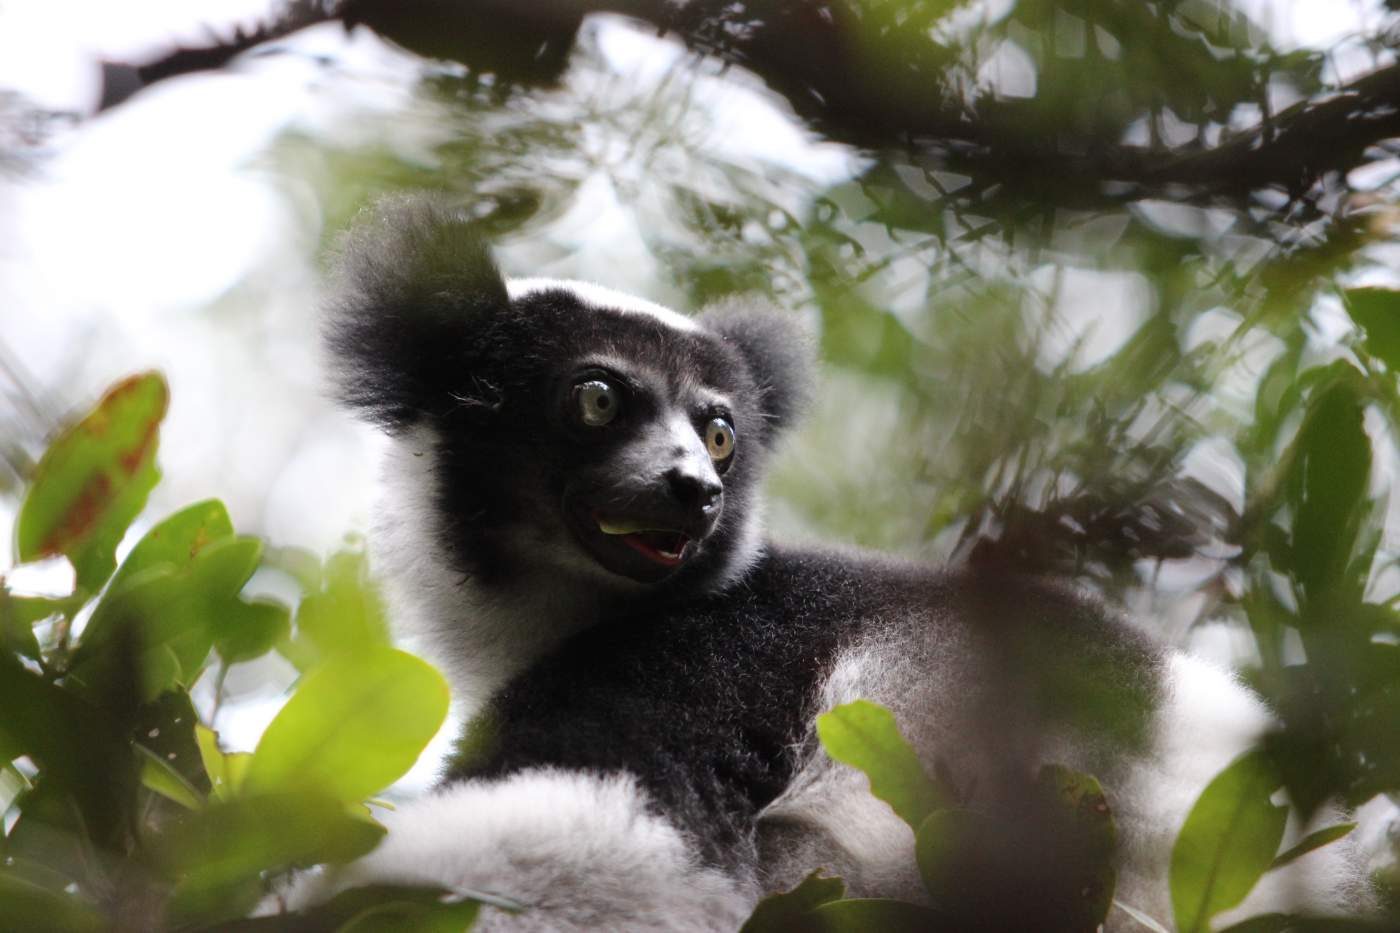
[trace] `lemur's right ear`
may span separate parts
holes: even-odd
[[[507,290],[485,244],[474,230],[468,216],[423,195],[386,198],[364,212],[341,241],[335,263],[334,290],[326,308],[324,332],[339,400],[389,431],[402,430],[427,415],[438,414],[450,406],[452,393],[471,369],[474,342],[485,316],[509,306]]]

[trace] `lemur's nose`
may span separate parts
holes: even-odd
[[[716,477],[693,473],[679,466],[667,471],[666,478],[672,494],[682,505],[708,512],[715,508],[723,491],[723,487]]]

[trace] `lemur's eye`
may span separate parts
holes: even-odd
[[[621,393],[610,384],[600,379],[590,379],[575,386],[573,396],[578,417],[583,424],[592,427],[601,427],[613,421],[621,407]]]
[[[712,459],[716,462],[726,461],[733,453],[735,442],[735,432],[728,420],[722,417],[715,417],[707,423],[704,434],[708,451]]]

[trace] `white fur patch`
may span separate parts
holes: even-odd
[[[489,908],[473,930],[626,931],[733,931],[741,925],[758,897],[754,888],[698,864],[681,832],[648,810],[646,798],[630,776],[598,776],[575,772],[533,769],[500,780],[460,782],[402,807],[384,819],[390,833],[376,850],[353,864],[302,881],[284,898],[292,910],[324,900],[345,888],[375,883],[426,884],[500,894],[529,906],[527,912],[513,917]]]
[[[596,284],[577,280],[559,280],[543,278],[509,279],[506,284],[509,297],[514,300],[529,294],[552,289],[561,289],[572,293],[587,305],[629,313],[647,315],[675,329],[688,332],[698,332],[701,328],[695,321],[662,305]]]

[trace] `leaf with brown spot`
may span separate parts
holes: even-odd
[[[152,372],[129,377],[111,388],[86,416],[56,437],[37,466],[17,523],[17,551],[21,562],[59,555],[68,557],[75,570],[78,591],[90,594],[98,590],[115,569],[115,550],[128,526],[143,507],[160,474],[155,463],[160,424],[168,407],[169,390],[162,375]]]

